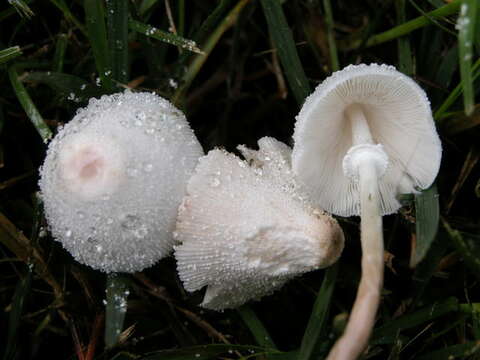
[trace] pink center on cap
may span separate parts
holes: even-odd
[[[73,166],[78,169],[78,173],[80,178],[86,180],[92,180],[96,177],[101,173],[104,166],[104,161],[103,157],[94,150],[86,148],[87,149],[83,149],[77,153],[73,160]]]

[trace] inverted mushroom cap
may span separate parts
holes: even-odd
[[[87,107],[79,110],[74,118],[60,130],[49,146],[45,161],[40,171],[41,178],[39,183],[45,206],[45,213],[53,235],[78,261],[94,268],[108,272],[130,272],[139,271],[153,264],[172,250],[173,242],[173,231],[178,207],[185,192],[187,182],[203,152],[183,114],[166,100],[150,93],[126,92],[90,100]]]
[[[350,105],[358,105],[362,109],[369,126],[373,140],[380,148],[369,147],[372,151],[377,149],[380,157],[383,150],[387,155],[389,163],[379,180],[381,211],[383,215],[395,212],[401,206],[396,197],[402,193],[414,193],[431,185],[439,170],[441,155],[441,144],[435,128],[429,102],[425,93],[414,81],[391,66],[374,64],[368,65],[349,66],[333,74],[317,87],[315,91],[307,98],[297,118],[294,135],[294,146],[292,156],[292,168],[302,187],[310,196],[314,203],[332,213],[343,216],[360,215],[359,183],[353,176],[345,176],[343,166],[344,157],[352,146],[352,130],[345,112]],[[346,166],[349,160],[347,156]]]
[[[285,151],[289,147],[270,138],[259,140],[260,150],[256,152],[242,147],[245,157],[252,162],[252,166],[234,155],[221,150],[212,150],[201,160],[187,186],[187,194],[180,207],[175,234],[176,238],[181,244],[175,247],[178,273],[187,291],[194,291],[207,286],[202,306],[213,309],[233,308],[253,299],[269,294],[296,275],[315,269],[329,266],[337,260],[343,248],[343,232],[335,220],[324,212],[310,207],[293,194],[289,181],[274,180],[273,174],[287,174]]]

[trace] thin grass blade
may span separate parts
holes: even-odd
[[[456,135],[480,125],[480,105],[476,105],[473,112],[471,116],[466,116],[463,111],[449,114],[449,119],[445,123],[442,129],[444,134],[452,136],[452,135]]]
[[[448,298],[448,299],[434,303],[424,308],[413,313],[404,315],[389,321],[384,325],[379,327],[374,330],[371,340],[371,344],[389,344],[394,343],[397,338],[399,333],[403,330],[415,327],[426,322],[430,322],[439,317],[451,312],[459,311],[459,304],[457,298]]]
[[[190,64],[182,79],[182,85],[178,87],[172,99],[173,103],[180,107],[186,92],[195,78],[210,54],[224,33],[235,24],[241,11],[250,0],[239,0],[236,4],[224,18],[208,38],[202,48],[203,53],[196,55]]]
[[[44,142],[48,142],[48,140],[52,137],[52,133],[43,119],[37,108],[33,102],[27,91],[20,80],[15,66],[11,66],[8,70],[10,81],[17,98],[22,106],[27,115],[39,134],[42,138]]]
[[[253,310],[249,305],[245,305],[236,310],[251,332],[259,346],[272,349],[276,349],[276,346],[267,330],[262,323]]]
[[[202,44],[210,33],[213,31],[215,26],[221,21],[222,17],[228,10],[233,4],[233,0],[221,0],[220,2],[211,14],[207,18],[200,27],[195,33],[192,38],[197,44]],[[179,58],[177,66],[179,68],[183,67],[185,63],[194,53],[188,52],[183,52]]]
[[[109,44],[112,74],[113,79],[121,83],[127,83],[129,74],[128,57],[128,19],[129,17],[128,0],[109,0],[106,2],[107,8],[108,40]]]
[[[129,293],[129,281],[124,275],[113,273],[107,275],[106,294],[106,308],[105,331],[105,344],[106,348],[110,348],[117,344],[118,340],[123,328],[127,307],[127,300]]]
[[[371,36],[366,43],[366,47],[372,47],[392,40],[408,34],[431,23],[431,19],[436,19],[451,15],[458,12],[462,0],[455,0],[439,8],[425,14],[428,16],[421,16],[393,28],[382,33]],[[357,44],[352,44],[353,49],[359,45]]]
[[[304,334],[298,356],[298,360],[307,360],[312,358],[312,355],[320,343],[320,340],[324,340],[325,330],[327,320],[330,306],[338,272],[339,264],[337,263],[325,271],[325,276],[319,291]]]
[[[105,11],[102,1],[92,0],[84,0],[84,6],[86,17],[86,21],[88,36],[93,53],[98,74],[102,84],[107,90],[113,90],[113,84],[111,76],[112,75],[111,62],[107,39],[107,35],[105,23]]]
[[[410,259],[410,267],[415,268],[421,260],[423,260],[429,249],[437,234],[440,216],[439,195],[435,184],[428,189],[420,193],[415,195],[416,223],[416,243]]]
[[[185,30],[185,11],[186,13],[185,4],[185,0],[178,0],[178,19],[177,32],[179,36],[184,36]]]
[[[50,0],[63,14],[66,19],[72,23],[86,36],[88,36],[85,27],[73,14],[67,5],[64,0]]]
[[[26,1],[20,0],[9,0],[8,2],[13,6],[19,15],[28,19],[34,16],[34,12],[31,10]]]
[[[463,92],[463,85],[461,81],[449,95],[435,112],[434,115],[434,119],[437,121],[441,121],[444,115],[454,103]],[[472,82],[474,83],[480,75],[480,59],[477,59],[475,63],[472,67]]]
[[[296,100],[299,105],[303,104],[304,100],[310,93],[310,87],[298,55],[292,32],[288,25],[281,3],[277,0],[261,0],[263,11],[267,21],[270,35],[278,53],[282,67],[290,87]]]
[[[195,41],[186,39],[180,36],[160,30],[154,27],[147,24],[142,23],[138,21],[130,19],[129,24],[130,29],[149,37],[153,38],[172,45],[178,46],[183,49],[196,53],[203,54],[203,53],[198,47]]]
[[[15,359],[16,355],[17,339],[17,333],[20,326],[21,317],[26,297],[27,297],[30,291],[32,278],[32,269],[29,268],[25,277],[22,278],[17,285],[13,298],[9,315],[8,330],[4,355],[3,360]]]
[[[23,53],[22,52],[19,46],[15,46],[0,50],[0,65],[9,61],[21,55]]]
[[[474,94],[472,74],[472,62],[475,27],[478,0],[463,0],[461,5],[460,12],[457,22],[456,27],[458,31],[459,66],[460,68],[461,82],[463,89],[464,110],[466,115],[471,115],[474,108]]]
[[[339,70],[339,63],[336,43],[335,39],[333,14],[330,0],[323,0],[323,8],[324,6],[326,24],[329,49],[331,68],[332,73]]]
[[[415,269],[412,278],[412,286],[410,291],[412,299],[413,299],[410,308],[414,309],[421,299],[432,277],[437,270],[440,263],[450,245],[450,240],[446,238],[444,232],[439,232],[439,233],[431,245],[424,260],[418,264]]]
[[[68,36],[65,34],[60,34],[57,36],[57,40],[55,46],[55,53],[54,53],[52,69],[54,72],[61,73],[63,70],[65,59],[65,54],[68,43]]]
[[[442,219],[442,223],[454,245],[457,251],[460,253],[466,264],[471,270],[474,275],[480,280],[480,247],[479,243],[478,238],[474,239],[469,239],[457,230],[452,228],[448,222]]]
[[[51,72],[30,72],[24,76],[24,81],[28,82],[45,84],[56,91],[58,95],[67,98],[72,101],[79,102],[85,101],[92,97],[97,97],[103,94],[102,89],[89,83],[82,79],[73,75],[63,73]]]
[[[407,75],[411,76],[413,73],[413,65],[411,49],[410,44],[410,39],[407,37],[399,37],[397,40],[398,56],[399,62],[398,66],[398,70]],[[397,22],[400,24],[405,23],[406,19],[406,0],[399,0],[395,2],[397,17]]]
[[[154,6],[158,5],[159,0],[143,0],[139,5],[137,11],[138,15],[142,18],[151,10],[155,7]]]
[[[443,349],[434,351],[420,357],[416,360],[429,360],[433,359],[438,360],[464,359],[470,358],[474,355],[480,353],[480,341],[472,341],[467,343],[450,346]]]
[[[217,359],[221,358],[221,354],[231,354],[236,351],[243,352],[252,357],[255,356],[273,354],[282,354],[281,352],[256,346],[240,345],[210,344],[212,345],[207,345],[188,347],[181,349],[168,350],[158,351],[154,353],[147,354],[142,360],[189,360],[193,359],[198,360]]]

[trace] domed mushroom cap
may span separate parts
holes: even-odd
[[[175,236],[182,244],[175,247],[178,273],[187,291],[195,291],[207,286],[202,306],[216,310],[237,307],[251,299],[256,299],[272,292],[294,276],[311,270],[328,266],[337,260],[343,248],[344,239],[342,230],[334,219],[321,211],[311,208],[292,194],[291,187],[285,187],[285,182],[273,180],[270,175],[283,166],[283,155],[262,147],[265,142],[259,141],[261,148],[258,152],[249,151],[250,159],[254,159],[255,164],[251,166],[234,155],[221,150],[212,150],[201,160],[187,186],[187,194],[180,206]],[[273,139],[266,142],[274,145]]]
[[[49,146],[45,161],[40,171],[41,178],[39,183],[45,206],[45,213],[53,235],[78,261],[94,268],[108,272],[130,272],[139,271],[153,264],[172,250],[173,242],[173,231],[178,207],[185,192],[187,182],[203,152],[183,114],[166,100],[150,93],[126,92],[90,100],[87,107],[79,110],[74,118],[60,130]]]
[[[431,185],[439,170],[441,155],[441,144],[435,128],[429,102],[425,93],[414,81],[391,66],[374,64],[368,65],[349,66],[326,79],[307,99],[298,116],[293,137],[295,142],[292,155],[293,170],[302,186],[309,194],[314,202],[328,211],[341,216],[359,215],[360,211],[359,182],[344,175],[342,164],[344,157],[352,146],[352,130],[345,112],[351,105],[357,105],[362,109],[369,126],[374,143],[380,144],[389,159],[389,163],[384,174],[379,180],[381,210],[383,215],[395,212],[400,206],[396,196],[401,193],[414,193]]]

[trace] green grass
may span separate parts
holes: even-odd
[[[480,225],[478,221],[480,186],[478,145],[480,118],[479,92],[480,58],[480,12],[477,0],[401,0],[388,2],[312,0],[127,1],[123,0],[43,1],[4,1],[0,7],[0,299],[0,357],[6,360],[38,358],[121,359],[323,359],[341,331],[355,296],[360,270],[359,219],[338,219],[346,235],[346,249],[337,265],[298,277],[270,296],[236,310],[213,312],[198,307],[202,294],[187,294],[182,288],[171,256],[139,274],[106,276],[76,262],[49,233],[37,195],[38,168],[42,164],[49,139],[91,98],[128,88],[154,92],[171,100],[183,110],[206,152],[217,145],[232,152],[239,143],[254,147],[260,137],[269,135],[290,144],[296,115],[309,92],[333,71],[354,63],[388,63],[414,78],[428,93],[443,146],[442,167],[434,186],[418,195],[406,197],[400,212],[384,218],[385,244],[388,257],[381,307],[365,359],[480,359],[480,301],[478,294],[480,275]]]

